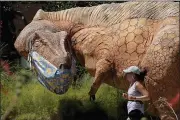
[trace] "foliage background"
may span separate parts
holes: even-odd
[[[1,116],[5,115],[9,111],[8,117],[9,119],[24,120],[57,120],[61,119],[66,120],[78,120],[93,119],[110,120],[108,119],[114,120],[121,116],[121,118],[126,116],[125,109],[123,112],[122,105],[123,99],[117,96],[119,91],[107,85],[103,85],[99,90],[96,96],[96,102],[90,102],[88,94],[87,94],[92,83],[92,77],[89,76],[89,74],[84,74],[78,81],[77,85],[72,85],[66,94],[61,95],[57,95],[49,91],[41,85],[39,83],[36,79],[36,77],[32,77],[33,75],[32,71],[26,70],[21,68],[11,76],[9,76],[5,73],[1,71],[2,78],[1,82],[3,86],[3,91],[1,91],[2,95],[1,104]]]

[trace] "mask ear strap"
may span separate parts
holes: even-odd
[[[77,71],[76,68],[76,60],[77,58],[74,52],[73,51],[72,46],[73,48],[72,41],[69,40],[71,40],[68,35],[66,39],[67,41],[68,47],[70,51],[71,59],[71,72],[74,76],[75,75]]]
[[[29,51],[28,56],[28,60],[30,69],[31,71],[32,66],[32,62],[31,64],[32,60],[31,51],[33,51],[32,46],[32,41],[30,40],[28,45]]]
[[[71,68],[71,72],[73,76],[75,75],[77,71],[76,70],[76,61],[72,55],[72,63]]]

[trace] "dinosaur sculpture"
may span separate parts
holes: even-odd
[[[128,82],[121,79],[123,69],[134,64],[141,67],[147,67],[149,70],[146,79],[146,86],[150,94],[151,99],[150,103],[152,108],[148,111],[154,111],[154,113],[159,115],[162,120],[173,120],[178,119],[177,115],[180,111],[180,98],[179,100],[180,92],[180,68],[179,25],[179,3],[175,2],[127,2],[119,4],[103,4],[98,6],[88,7],[81,7],[64,10],[56,12],[44,12],[43,10],[39,10],[36,14],[32,22],[24,28],[18,37],[15,43],[16,48],[22,56],[27,57],[29,51],[28,42],[32,41],[32,45],[35,50],[56,66],[64,65],[69,69],[71,56],[67,53],[72,53],[81,64],[86,67],[90,74],[94,77],[94,81],[89,93],[90,96],[94,96],[102,83],[107,83],[107,84],[117,88],[126,90],[128,87]],[[67,31],[67,36],[62,35],[61,31]]]

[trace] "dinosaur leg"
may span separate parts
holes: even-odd
[[[162,30],[157,33],[152,42],[152,43],[148,49],[144,58],[141,64],[142,67],[148,67],[149,69],[147,77],[150,79],[144,82],[146,82],[146,86],[150,94],[150,97],[153,105],[156,109],[158,114],[161,119],[162,120],[177,120],[177,116],[174,110],[179,110],[178,105],[180,101],[178,98],[172,105],[171,101],[176,97],[179,92],[180,87],[179,84],[180,75],[179,73],[180,69],[178,66],[180,65],[179,58],[180,60],[179,47],[179,30],[177,26],[178,25],[170,26],[169,24],[169,26],[162,28]]]
[[[148,110],[149,112],[154,114],[155,115],[160,115],[158,116],[162,119],[160,120],[178,120],[177,113],[175,112],[171,103],[167,98],[170,98],[167,96],[171,95],[168,93],[168,88],[166,91],[165,88],[164,84],[167,84],[162,82],[162,84],[161,84],[155,80],[148,77],[146,77],[146,86],[150,94],[151,101],[148,108],[150,110]],[[177,92],[175,88],[175,93]]]
[[[91,101],[91,97],[94,101],[95,99],[95,95],[98,89],[102,83],[102,81],[106,78],[106,74],[107,72],[110,68],[110,64],[106,59],[103,59],[99,60],[96,64],[96,69],[94,81],[89,92],[90,98]]]

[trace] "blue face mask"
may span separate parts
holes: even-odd
[[[49,90],[57,94],[64,94],[68,90],[70,83],[71,85],[72,78],[71,69],[59,69],[52,64],[36,52],[35,51],[31,51],[29,54],[30,60],[31,58],[30,62],[34,67],[38,75],[38,78],[39,82]]]

